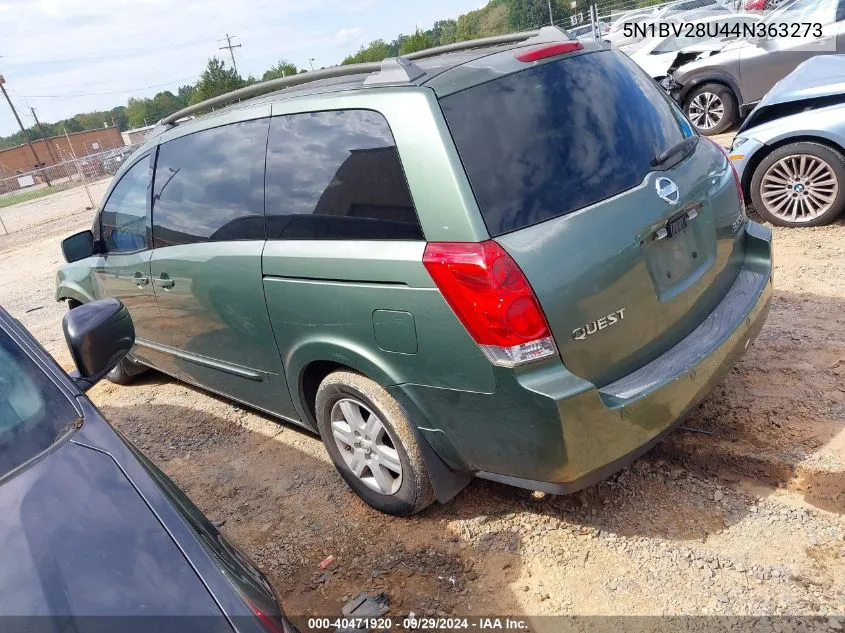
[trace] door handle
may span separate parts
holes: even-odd
[[[149,282],[149,277],[139,272],[135,272],[133,278],[133,282],[139,287],[146,286]]]
[[[175,281],[169,277],[168,273],[161,273],[159,278],[155,279],[155,283],[161,287],[166,290],[172,289],[175,285]]]

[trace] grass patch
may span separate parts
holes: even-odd
[[[48,187],[44,187],[33,190],[21,191],[0,197],[0,209],[46,196],[75,187],[81,186],[81,183],[75,182],[70,182]]]

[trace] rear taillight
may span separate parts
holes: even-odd
[[[580,42],[574,41],[547,45],[514,55],[520,62],[532,62],[562,54],[580,50],[584,47]]]
[[[730,165],[732,170],[736,186],[740,205],[740,207],[744,212],[745,208],[745,202],[743,190],[740,178],[737,171],[734,166],[732,162],[729,160]]]
[[[556,351],[547,322],[531,287],[519,267],[497,242],[488,241],[479,243],[432,242],[427,245],[423,257],[423,263],[445,299],[474,340],[495,365],[512,366],[554,355]]]
[[[701,137],[703,138],[711,143],[719,149],[727,158],[731,168],[734,178],[740,205],[741,210],[745,211],[745,201],[741,181],[739,175],[730,159],[730,154],[729,150],[711,139],[706,137]]]
[[[260,623],[267,633],[290,633],[291,629],[287,624],[283,615],[276,613],[266,613],[251,600],[245,596],[242,596],[244,600],[252,612],[255,617]]]

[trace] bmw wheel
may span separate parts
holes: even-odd
[[[786,227],[817,226],[830,223],[845,210],[845,158],[840,152],[821,144],[809,142],[798,142],[780,147],[764,158],[754,171],[751,183],[751,196],[756,211],[773,224]]]
[[[703,135],[715,135],[726,131],[734,125],[739,117],[737,100],[732,91],[726,85],[709,83],[696,88],[689,94],[684,102],[684,112],[697,131]]]
[[[320,435],[337,470],[351,488],[370,506],[385,513],[401,516],[414,514],[434,502],[435,496],[419,447],[406,416],[394,399],[375,382],[359,374],[346,371],[336,371],[325,378],[319,387],[316,398],[316,414]]]

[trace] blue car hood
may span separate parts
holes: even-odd
[[[68,619],[56,616],[119,616],[124,619],[116,630],[133,630],[125,616],[168,616],[154,626],[157,633],[168,630],[179,631],[202,630],[189,618],[172,619],[171,615],[207,617],[205,630],[217,629],[222,620],[217,605],[179,548],[109,454],[86,447],[84,428],[57,445],[51,453],[0,485],[0,542],[3,546],[0,567],[0,615],[53,616],[39,619],[39,631],[49,630],[45,623]],[[60,631],[87,630],[65,621]]]

